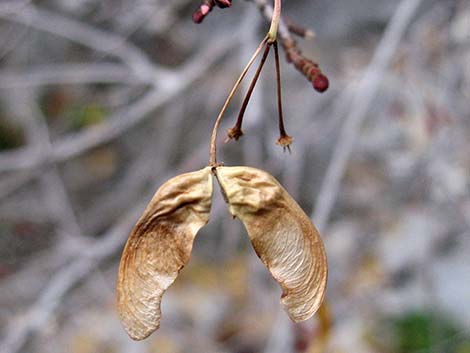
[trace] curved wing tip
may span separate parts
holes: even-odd
[[[312,306],[308,308],[303,309],[299,309],[299,307],[295,307],[291,306],[290,307],[283,302],[283,297],[280,301],[284,309],[288,315],[291,320],[296,323],[302,322],[307,320],[314,316],[318,311],[323,303],[324,299],[324,295],[320,300],[314,302]]]
[[[289,317],[293,322],[298,323],[303,322],[313,317],[318,310],[318,308],[315,308],[315,310],[312,310],[306,313],[300,313],[302,314],[297,313],[293,313],[287,309],[285,306],[284,309],[287,313]]]
[[[131,339],[135,341],[139,341],[143,340],[147,338],[160,327],[159,323],[158,326],[149,330],[144,330],[142,331],[130,329],[126,327],[125,326],[125,330],[128,335]]]
[[[141,322],[133,320],[128,320],[127,321],[128,317],[119,312],[119,316],[122,326],[127,334],[132,340],[139,341],[143,340],[147,338],[154,332],[160,328],[160,318],[157,319],[151,326],[143,325]]]

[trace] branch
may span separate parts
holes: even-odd
[[[4,176],[0,181],[0,200],[7,197],[18,190],[22,186],[28,182],[34,179],[41,172],[37,171],[34,172],[32,171],[30,172],[25,172],[23,173],[19,172],[12,175]]]

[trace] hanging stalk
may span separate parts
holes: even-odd
[[[256,72],[252,80],[249,88],[242,104],[235,126],[228,130],[228,139],[233,139],[238,140],[243,134],[242,129],[241,131],[244,116],[246,109],[259,77],[261,72],[270,50],[271,45],[268,44],[266,47]]]
[[[222,108],[217,118],[213,128],[210,145],[210,151],[209,166],[217,166],[216,153],[216,147],[217,133],[223,116],[228,106],[240,84],[249,69],[257,57],[268,40],[268,35],[262,41],[252,56],[247,64],[233,87]]]

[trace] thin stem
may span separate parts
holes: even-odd
[[[277,39],[277,34],[280,20],[281,12],[281,0],[274,0],[274,6],[272,19],[270,28],[268,34],[269,39],[268,42],[270,43],[274,43]]]
[[[281,137],[287,136],[287,135],[284,124],[283,117],[282,103],[281,90],[281,83],[280,64],[278,47],[277,42],[277,41],[273,43],[275,56],[276,75],[277,91],[277,96],[279,123],[279,129]]]
[[[216,120],[212,133],[210,145],[210,153],[209,166],[217,166],[216,153],[216,148],[217,132],[221,122],[223,116],[230,102],[244,77],[245,77],[247,72],[257,57],[268,40],[268,35],[262,41],[252,56],[234,85],[221,110]]]
[[[265,62],[269,53],[271,46],[269,43],[266,47],[256,72],[252,80],[249,88],[242,104],[236,123],[233,130],[239,134],[238,136],[242,134],[241,129],[245,112],[250,99]],[[237,137],[234,138],[237,139]]]

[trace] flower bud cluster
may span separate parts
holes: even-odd
[[[282,39],[281,43],[286,53],[286,57],[288,62],[293,64],[297,70],[303,74],[312,84],[314,89],[320,93],[324,92],[328,89],[329,85],[329,81],[327,77],[323,74],[318,64],[307,58],[302,54],[294,39],[289,38],[287,39]]]

